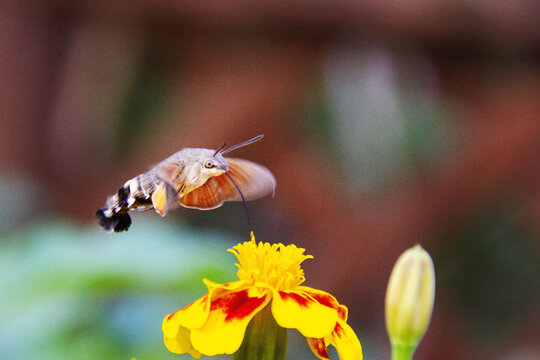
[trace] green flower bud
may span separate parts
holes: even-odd
[[[435,274],[433,262],[429,254],[419,245],[415,246],[405,251],[398,259],[395,264],[387,287],[385,308],[387,329],[392,347],[392,359],[411,359],[415,350],[425,333],[429,324],[434,304],[435,288]]]

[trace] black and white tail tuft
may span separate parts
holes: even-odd
[[[101,208],[96,211],[95,215],[98,220],[101,227],[110,232],[112,231],[117,232],[127,231],[131,223],[131,219],[128,213],[124,211],[118,212],[113,212],[110,217],[106,215],[106,212],[111,212],[106,208]]]

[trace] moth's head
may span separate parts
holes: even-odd
[[[222,155],[218,153],[214,153],[214,154],[210,156],[206,156],[202,158],[202,162],[200,164],[202,173],[209,177],[216,176],[220,175],[227,171],[228,171],[228,165],[226,159]]]
[[[201,166],[202,171],[205,177],[217,176],[222,174],[228,171],[228,164],[226,160],[223,155],[233,150],[253,143],[261,139],[264,135],[259,135],[254,138],[227,148],[225,143],[224,143],[210,155],[204,156]]]

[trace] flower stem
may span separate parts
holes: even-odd
[[[412,360],[412,357],[415,351],[417,346],[415,345],[398,343],[394,341],[391,345],[392,351],[391,359],[394,360]]]
[[[272,316],[271,309],[270,303],[253,318],[248,325],[242,345],[234,355],[233,360],[284,360],[286,355],[287,339],[287,329],[279,327]]]

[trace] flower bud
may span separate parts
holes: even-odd
[[[435,292],[435,275],[433,262],[429,254],[419,245],[415,246],[405,251],[398,259],[395,264],[387,287],[385,308],[387,329],[392,347],[392,352],[399,351],[398,347],[411,355],[392,357],[395,358],[411,358],[413,353],[426,331],[429,324],[433,308]]]

